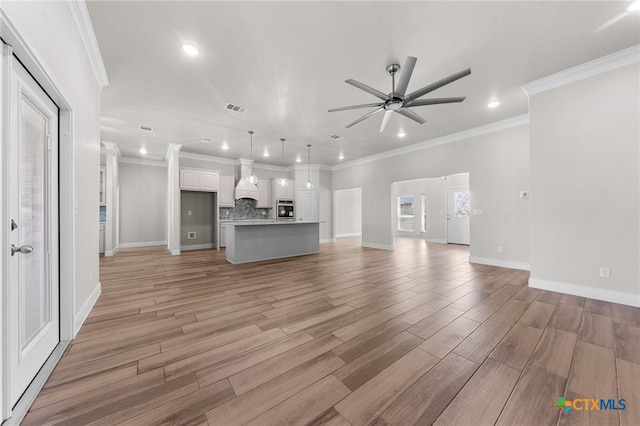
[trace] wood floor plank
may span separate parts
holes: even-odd
[[[578,340],[576,346],[567,385],[567,389],[577,394],[587,397],[591,395],[616,395],[617,391],[616,380],[616,376],[612,372],[616,370],[615,363],[615,356],[613,350]]]
[[[640,327],[640,308],[617,304],[613,303],[612,306],[612,312],[613,322],[620,323],[637,327]]]
[[[576,334],[571,333],[561,330],[547,328],[544,332],[529,361],[531,365],[566,379],[569,374],[569,370],[577,338]]]
[[[333,349],[333,352],[340,356],[344,361],[348,363],[374,349],[411,326],[411,324],[398,318],[394,318],[375,327],[353,339],[352,339]]]
[[[462,315],[464,311],[454,309],[448,306],[430,315],[417,323],[412,327],[408,329],[408,331],[424,339],[427,339],[440,330]]]
[[[619,398],[624,398],[629,407],[619,413],[622,425],[640,425],[640,410],[631,407],[639,403],[640,399],[640,369],[640,364],[629,362],[618,358],[616,361],[618,387],[619,393]]]
[[[391,425],[406,425],[410,424],[429,425],[435,421],[478,368],[477,364],[455,354],[450,353],[406,391],[399,396],[380,416],[382,420]]]
[[[522,376],[516,385],[496,424],[502,426],[525,425],[554,425],[558,422],[559,411],[553,408],[554,399],[564,394],[566,379],[536,367],[526,366]]]
[[[523,370],[540,339],[542,335],[543,331],[537,328],[518,323],[516,323],[491,354],[490,359],[496,360],[510,367],[519,371]]]
[[[640,364],[640,327],[636,327],[626,324],[618,323],[614,322],[614,341],[616,357],[628,361]]]
[[[227,426],[237,424],[244,424],[277,405],[328,375],[345,364],[340,358],[330,352],[327,352],[314,359],[303,364],[239,396],[238,397],[207,412],[207,417],[210,425]]]
[[[340,380],[351,390],[355,390],[386,368],[405,355],[423,342],[423,339],[405,331],[388,340],[365,354],[355,359],[334,373],[334,376]]]
[[[520,376],[521,372],[489,358],[476,372],[458,394],[437,419],[433,425],[442,426],[449,425],[453,426],[462,425],[487,425],[495,423]]]
[[[481,364],[493,350],[511,328],[508,325],[498,322],[487,320],[476,329],[453,350],[453,352],[470,360],[477,364]]]
[[[494,313],[489,317],[490,320],[497,321],[511,326],[515,324],[522,315],[527,309],[530,303],[520,300],[516,300],[512,298],[506,301],[502,307],[501,307]]]
[[[583,310],[582,308],[565,304],[558,304],[547,326],[557,329],[565,330],[566,331],[577,334],[579,330],[582,317]]]
[[[538,301],[534,301],[519,319],[519,322],[544,330],[556,307],[555,305],[545,303]]]
[[[306,389],[286,400],[247,423],[248,426],[268,426],[303,425],[313,420],[319,415],[324,412],[350,393],[349,389],[333,376],[329,375]]]
[[[415,349],[383,371],[334,406],[336,410],[353,426],[369,424],[381,414],[388,407],[392,404],[395,399],[410,387],[439,361],[436,357],[419,349]]]
[[[332,407],[310,422],[305,426],[352,426],[336,409]]]
[[[242,394],[288,371],[332,349],[343,342],[334,336],[329,334],[310,341],[287,351],[244,370],[230,377],[229,380],[237,396]]]
[[[605,316],[612,317],[612,303],[593,299],[587,299],[584,306],[584,310],[593,313]]]
[[[583,312],[582,320],[577,339],[597,345],[609,348],[613,348],[613,330],[611,317],[596,314],[588,312]]]
[[[475,321],[463,317],[459,317],[426,340],[419,347],[419,348],[436,356],[439,358],[443,358],[459,344],[482,323]]]

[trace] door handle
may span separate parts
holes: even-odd
[[[15,221],[12,218],[11,223],[11,231],[15,230],[16,228],[17,230],[17,225]]]
[[[27,254],[31,253],[33,251],[33,247],[30,245],[25,245],[18,247],[16,247],[13,243],[11,246],[11,256],[12,256],[16,253]]]

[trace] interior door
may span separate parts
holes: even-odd
[[[10,407],[14,406],[59,342],[58,180],[58,110],[56,106],[17,60],[11,56],[10,90],[9,95],[9,178],[8,199],[11,222],[10,242],[11,246],[8,299],[8,366]]]
[[[470,245],[470,223],[469,219],[470,213],[470,200],[469,189],[466,187],[456,187],[452,188],[447,188],[447,243]]]

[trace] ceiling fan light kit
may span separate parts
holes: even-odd
[[[381,100],[383,102],[365,104],[329,109],[328,112],[332,112],[363,108],[377,108],[345,126],[349,128],[378,113],[384,111],[380,132],[383,132],[390,119],[393,111],[421,124],[427,122],[424,118],[412,111],[409,107],[462,102],[466,97],[455,97],[424,99],[418,99],[437,89],[453,82],[470,74],[472,70],[468,68],[408,94],[406,92],[417,58],[409,56],[406,60],[396,88],[395,77],[401,68],[399,64],[392,64],[386,67],[387,72],[392,78],[392,92],[387,95],[367,85],[349,78],[345,82],[370,94]]]

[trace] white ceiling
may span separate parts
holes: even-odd
[[[520,85],[640,43],[640,13],[625,11],[630,2],[603,1],[471,2],[398,1],[376,2],[350,1],[253,2],[237,1],[88,1],[88,7],[110,83],[102,92],[101,140],[116,143],[124,156],[141,158],[138,151],[143,145],[151,156],[164,157],[169,143],[183,144],[182,151],[235,159],[250,157],[248,130],[254,130],[254,161],[282,165],[280,138],[285,138],[285,165],[292,165],[299,154],[306,163],[306,144],[312,144],[310,162],[335,165],[342,150],[345,162],[527,113],[529,105]],[[403,64],[407,55],[418,58],[407,93],[468,67],[473,73],[424,97],[467,96],[463,103],[417,107],[412,110],[428,120],[423,126],[395,113],[383,134],[379,132],[382,114],[378,114],[348,129],[344,126],[370,110],[364,109],[327,113],[328,108],[376,102],[377,98],[343,82],[350,77],[386,93],[391,92],[391,79],[385,69],[391,63]],[[193,42],[202,51],[198,57],[188,57],[181,51],[181,42]],[[229,102],[248,108],[244,115],[228,111],[223,107]],[[502,103],[496,110],[485,107],[494,97]],[[154,127],[151,134],[138,131],[138,125]],[[209,145],[198,141],[204,136],[215,140]],[[228,141],[229,151],[221,150],[222,141]],[[266,147],[272,155],[267,159],[261,155]],[[329,137],[336,133],[344,138],[336,141]],[[401,130],[407,133],[401,140],[396,134]]]

